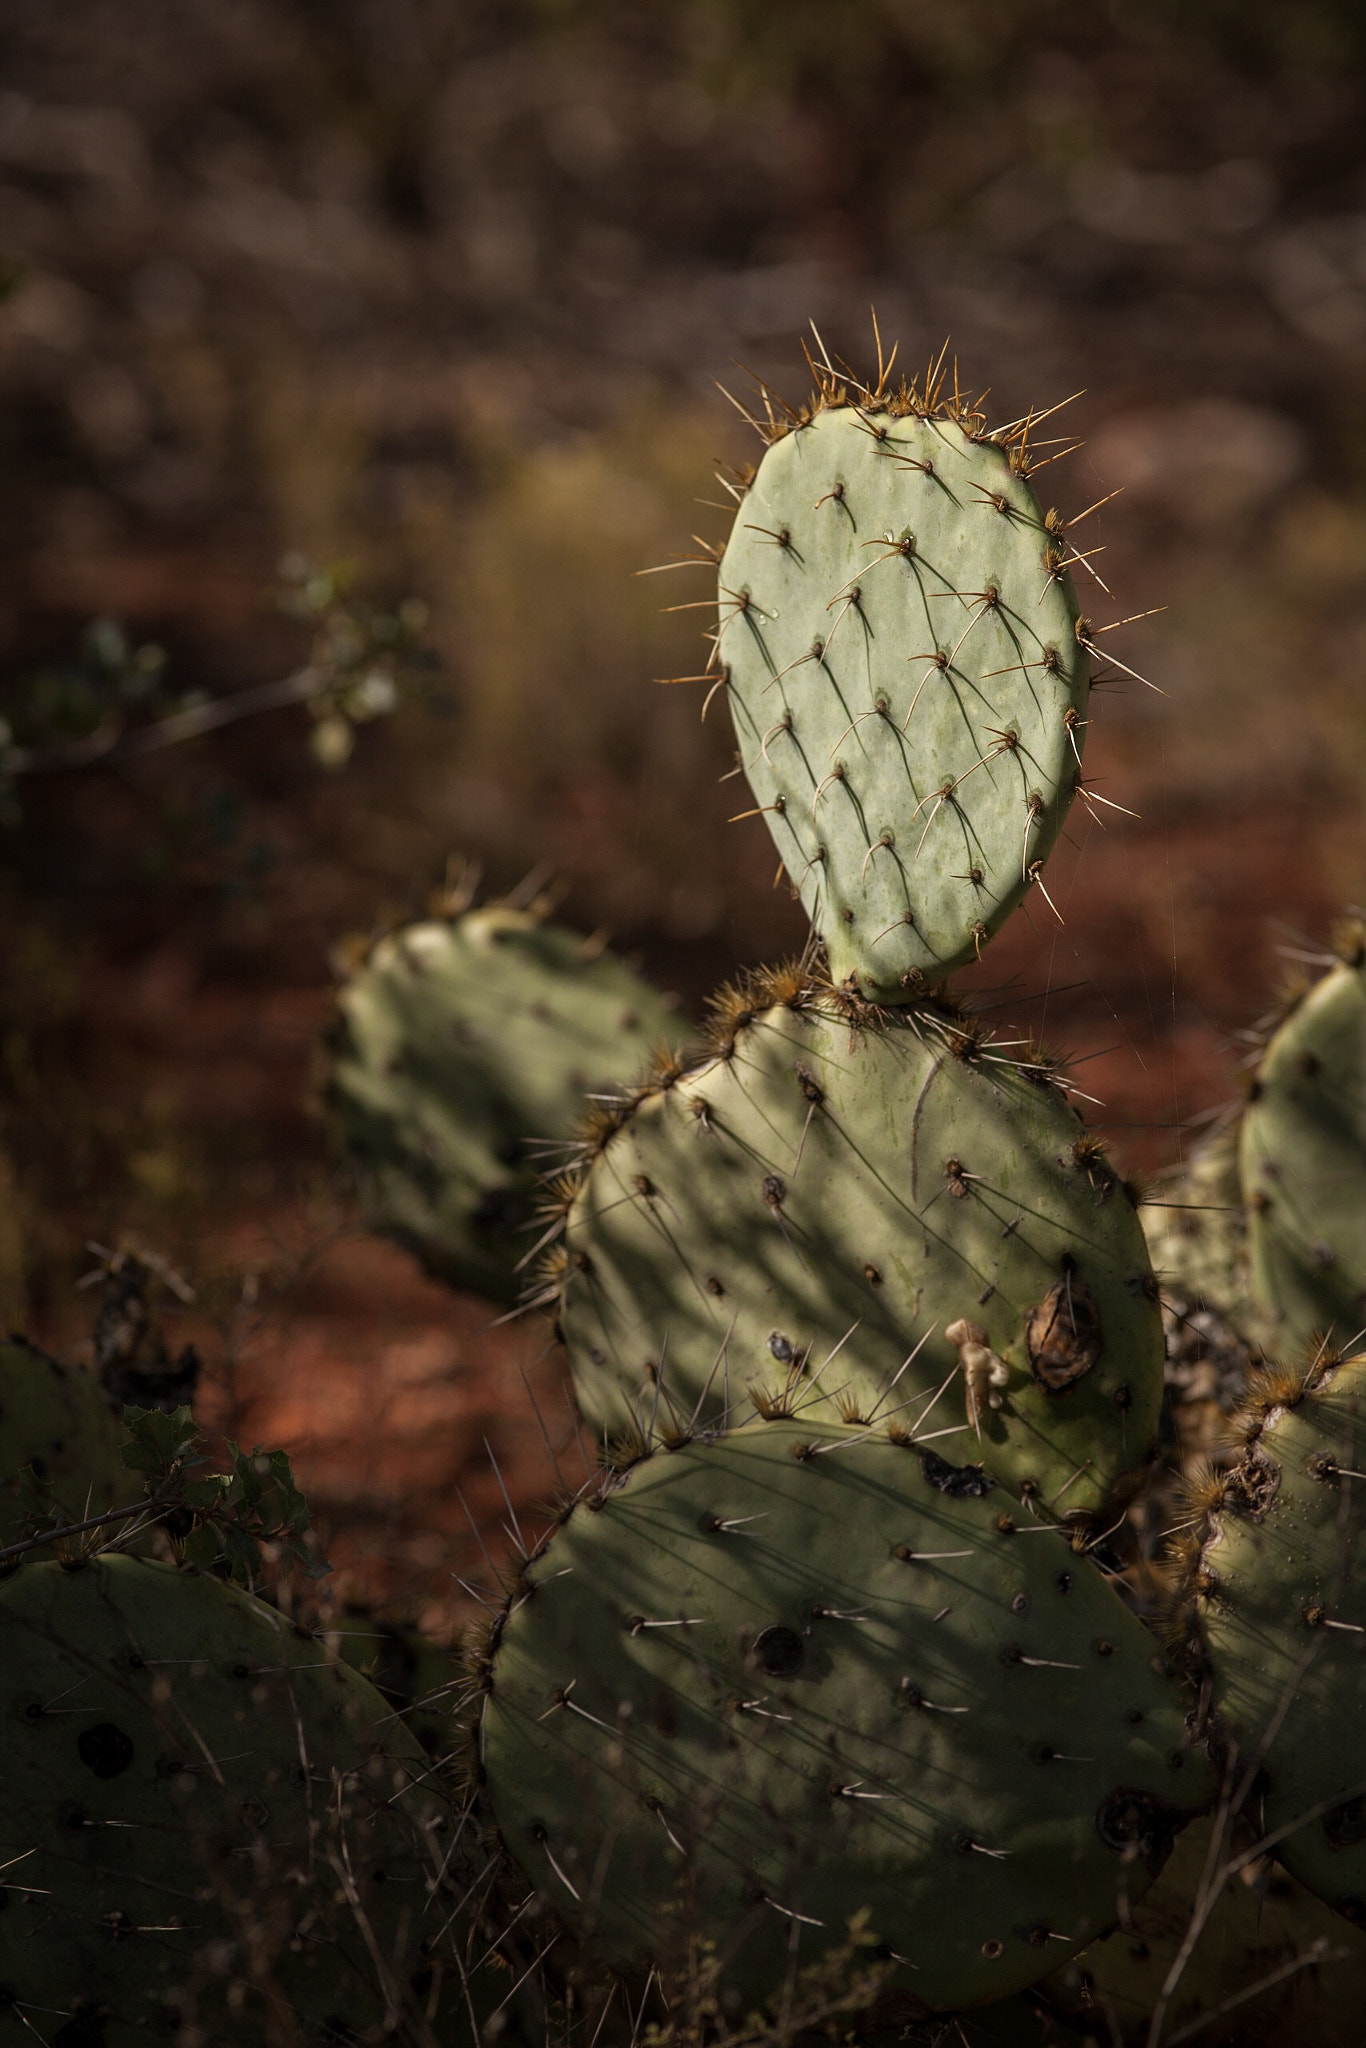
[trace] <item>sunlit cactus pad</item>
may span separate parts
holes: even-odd
[[[0,1856],[6,1888],[0,1922],[0,1985],[46,2040],[54,2011],[103,2029],[69,2037],[124,2048],[169,2038],[264,2044],[287,2038],[291,2014],[334,2026],[346,2041],[386,2040],[385,2011],[406,2009],[436,1908],[428,1884],[450,1845],[447,1809],[431,1792],[426,1758],[376,1691],[266,1605],[214,1579],[124,1557],[100,1557],[72,1571],[53,1563],[24,1564],[0,1589],[5,1767],[0,1779]]]
[[[1267,1046],[1242,1123],[1241,1168],[1255,1296],[1280,1348],[1288,1349],[1322,1334],[1345,1346],[1366,1330],[1366,940],[1359,925],[1342,934],[1344,957],[1301,1000]]]
[[[92,1372],[56,1361],[23,1340],[0,1343],[0,1546],[24,1537],[28,1512],[50,1506],[59,1509],[66,1521],[76,1521],[137,1498],[138,1486],[121,1458],[124,1433],[117,1413]]]
[[[1157,1432],[1163,1357],[1160,1313],[1141,1230],[1130,1198],[1046,1069],[1022,1065],[945,1008],[873,1012],[829,988],[778,972],[722,1005],[713,1056],[678,1079],[666,1075],[603,1140],[568,1199],[561,1313],[580,1408],[594,1431],[608,1436],[744,1414],[750,1400],[794,1407],[814,1423],[873,1414],[937,1436],[948,1455],[982,1457],[1004,1480],[1067,1513],[1099,1507],[1120,1475],[1143,1465]]]
[[[881,1002],[896,1002],[973,959],[1022,898],[1060,831],[1076,790],[1090,671],[1059,523],[1047,524],[1017,439],[991,439],[982,416],[966,406],[933,407],[906,391],[822,406],[771,444],[741,504],[720,568],[719,655],[749,784],[814,925],[827,944],[833,976]]]
[[[381,940],[342,990],[328,1094],[337,1133],[357,1172],[363,1205],[372,1227],[408,1246],[440,1278],[508,1301],[517,1298],[520,1264],[533,1249],[532,1222],[537,1177],[598,1088],[621,1088],[633,1081],[652,1047],[681,1040],[686,1027],[660,994],[600,944],[520,909],[489,907],[405,927]]]
[[[1330,1356],[1316,1366],[1267,1370],[1243,1419],[1243,1454],[1228,1476],[1209,1480],[1208,1522],[1191,1543],[1188,1570],[1198,1639],[1212,1671],[1214,1703],[1242,1757],[1256,1761],[1258,1815],[1267,1833],[1275,1833],[1277,1855],[1296,1878],[1357,1925],[1366,1926],[1366,1765],[1361,1738],[1366,1625],[1366,1356],[1334,1364]]]
[[[791,1952],[806,1960],[839,1943],[862,1908],[898,1987],[934,2010],[976,2004],[1022,1989],[1100,1932],[1152,1881],[1176,1828],[1213,1795],[1211,1770],[1186,1742],[1183,1699],[1150,1637],[1089,1562],[980,1474],[896,1444],[879,1431],[818,1430],[787,1420],[654,1454],[604,1496],[581,1503],[523,1575],[489,1661],[479,1740],[486,1797],[502,1839],[534,1886],[593,1952],[636,1979],[677,1968],[691,1939],[716,1943],[728,2018],[780,1993]]]

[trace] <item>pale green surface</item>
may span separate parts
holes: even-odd
[[[1073,631],[1078,611],[1067,573],[1051,580],[1042,558],[1049,541],[1038,499],[998,446],[972,443],[955,423],[832,408],[770,447],[740,508],[720,569],[720,659],[728,669],[737,740],[757,805],[765,806],[774,841],[829,952],[832,975],[881,1002],[905,1001],[907,974],[935,981],[971,960],[1025,894],[1030,864],[1048,855],[1071,804],[1084,731],[1068,735],[1065,712],[1085,718],[1090,664]],[[958,786],[951,803],[937,798],[948,782]],[[937,651],[952,658],[943,672],[932,665]],[[1043,666],[1047,649],[1056,650],[1056,673]],[[994,587],[1000,602],[990,610],[982,599]],[[932,462],[932,477],[909,464]]]
[[[566,1143],[595,1090],[621,1088],[636,1080],[652,1047],[684,1039],[687,1028],[665,1000],[622,961],[574,933],[517,911],[493,908],[407,927],[381,940],[339,996],[341,1023],[330,1076],[329,1101],[337,1134],[355,1167],[368,1223],[412,1249],[438,1277],[511,1302],[524,1284],[517,1266],[533,1248],[537,1175],[555,1164],[554,1141]]]
[[[378,2027],[383,2007],[353,1909],[337,1899],[336,1859],[349,1852],[361,1904],[402,1985],[415,1965],[431,1857],[419,1821],[443,1818],[436,1798],[401,1789],[426,1770],[426,1758],[374,1689],[268,1607],[220,1582],[141,1560],[103,1556],[73,1574],[54,1564],[26,1564],[0,1587],[0,1705],[6,1731],[6,1766],[0,1778],[0,1856],[10,1888],[0,1920],[0,1981],[22,2005],[70,2014],[80,2001],[107,2008],[107,2048],[137,2048],[164,2035],[169,1996],[216,2041],[273,2043],[258,1996],[229,2015],[230,1985],[251,1973],[238,1938],[258,1942],[256,1962],[278,1995],[317,2021],[337,2014],[358,2031]],[[13,2012],[0,2012],[0,2041],[31,2039]]]
[[[838,1419],[842,1399],[941,1432],[949,1456],[983,1458],[1014,1488],[1032,1482],[1065,1512],[1099,1506],[1118,1475],[1143,1464],[1156,1433],[1164,1362],[1160,1318],[1140,1224],[1109,1171],[1073,1163],[1081,1123],[1055,1090],[1028,1080],[1001,1056],[965,1063],[950,1054],[951,1033],[907,1013],[893,1013],[882,1030],[854,1030],[840,1016],[777,1007],[740,1034],[734,1051],[642,1103],[593,1164],[568,1219],[569,1270],[561,1315],[581,1411],[596,1433],[615,1433],[640,1420],[747,1413],[749,1385],[780,1386],[787,1353],[810,1351],[801,1412],[815,1420]],[[1068,1389],[1050,1392],[1030,1374],[1024,1318],[1058,1280],[1065,1254],[1097,1304],[1104,1342],[1098,1362]],[[1003,1409],[984,1415],[981,1440],[965,1429],[965,1387],[945,1328],[960,1317],[979,1324],[1011,1371]],[[923,1347],[890,1396],[887,1383],[920,1341]],[[649,1366],[663,1359],[663,1395],[656,1394]],[[965,1174],[952,1183],[945,1168],[956,1158]],[[950,1379],[931,1415],[927,1400]],[[802,1076],[824,1096],[813,1105]]]
[[[1276,1853],[1295,1877],[1329,1903],[1366,1924],[1366,1795],[1366,1651],[1366,1555],[1362,1542],[1366,1481],[1330,1473],[1366,1471],[1366,1358],[1345,1362],[1324,1386],[1292,1410],[1276,1410],[1255,1447],[1256,1498],[1271,1501],[1261,1518],[1224,1510],[1218,1514],[1203,1559],[1217,1586],[1200,1604],[1201,1629],[1215,1674],[1215,1703],[1246,1756],[1258,1748],[1277,1722],[1264,1764],[1265,1790],[1260,1808],[1267,1830],[1278,1829],[1328,1802],[1350,1801],[1344,1815],[1316,1813],[1280,1844]]]
[[[1040,1978],[1071,1945],[1084,1946],[1149,1884],[1156,1867],[1142,1850],[1115,1845],[1118,1791],[1140,1799],[1123,1813],[1147,1842],[1213,1796],[1210,1768],[1185,1744],[1183,1695],[1162,1672],[1154,1641],[1090,1565],[1053,1532],[1002,1533],[996,1517],[1028,1518],[1001,1490],[958,1500],[928,1483],[916,1453],[869,1431],[819,1431],[813,1440],[834,1447],[802,1461],[793,1448],[814,1438],[803,1422],[775,1422],[653,1456],[595,1511],[580,1506],[527,1575],[534,1596],[515,1602],[495,1656],[480,1738],[489,1800],[505,1843],[554,1910],[632,1976],[674,1961],[689,1930],[716,1938],[733,2013],[780,1988],[791,1928],[800,1925],[803,1963],[841,1941],[850,1916],[867,1906],[873,1931],[909,1964],[891,1981],[938,2009],[1003,1997]],[[802,1661],[788,1676],[764,1667],[762,1631],[785,1628]],[[899,1560],[896,1548],[953,1555]],[[728,1531],[709,1523],[751,1517]]]
[[[1332,969],[1303,999],[1270,1041],[1256,1077],[1256,1091],[1243,1117],[1240,1161],[1255,1294],[1276,1343],[1284,1352],[1329,1333],[1337,1346],[1347,1345],[1366,1328],[1366,969],[1341,965]]]

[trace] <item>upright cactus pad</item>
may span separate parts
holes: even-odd
[[[356,1169],[371,1226],[409,1246],[439,1278],[509,1301],[517,1298],[519,1264],[529,1252],[537,1173],[546,1148],[567,1138],[591,1091],[630,1084],[653,1046],[680,1041],[685,1027],[659,994],[601,946],[527,912],[493,907],[407,927],[381,940],[339,996],[340,1013],[328,1094],[337,1133]]]
[[[138,1497],[138,1484],[121,1459],[123,1433],[118,1416],[94,1375],[81,1367],[63,1365],[21,1339],[0,1344],[0,1545],[23,1537],[25,1512],[38,1503],[59,1508],[66,1520],[75,1521]]]
[[[807,1961],[845,1940],[849,1921],[864,1908],[896,1989],[928,2009],[953,2009],[1007,1997],[1092,1940],[1156,1875],[1174,1829],[1213,1795],[1210,1770],[1186,1742],[1182,1698],[1149,1636],[1090,1564],[982,1476],[868,1430],[819,1431],[785,1420],[650,1456],[607,1494],[579,1506],[528,1568],[494,1637],[478,1739],[486,1799],[503,1841],[536,1888],[591,1950],[634,1979],[681,1967],[691,1940],[715,1942],[728,2018],[780,1994],[791,1956]]]
[[[1118,1475],[1142,1465],[1157,1431],[1163,1356],[1159,1309],[1140,1227],[1129,1198],[1047,1073],[1019,1065],[947,1010],[870,1012],[839,992],[781,972],[757,983],[723,1009],[713,1057],[642,1095],[591,1161],[568,1208],[561,1317],[582,1412],[605,1435],[735,1415],[753,1387],[760,1404],[793,1407],[812,1422],[876,1414],[945,1436],[949,1456],[983,1458],[1005,1482],[1069,1512],[1101,1505]]]
[[[0,1679],[7,1750],[0,1786],[0,1856],[6,1887],[0,1922],[0,1980],[12,2008],[31,2014],[85,2015],[102,2048],[140,2048],[163,2037],[270,2044],[287,2038],[290,2012],[351,2041],[386,2040],[385,2013],[407,2011],[426,1933],[438,1924],[427,1883],[450,1844],[443,1804],[413,1782],[429,1776],[426,1758],[372,1687],[268,1607],[219,1581],[124,1557],[100,1557],[73,1571],[48,1563],[24,1565],[0,1587]]]
[[[1366,1926],[1366,1774],[1360,1722],[1366,1595],[1366,1357],[1266,1373],[1243,1419],[1243,1455],[1224,1479],[1212,1479],[1208,1524],[1189,1548],[1189,1584],[1198,1634],[1212,1672],[1214,1704],[1257,1781],[1258,1811],[1279,1858],[1298,1880],[1358,1925]]]
[[[1255,1297],[1280,1349],[1292,1349],[1312,1337],[1328,1334],[1340,1345],[1352,1342],[1366,1326],[1366,942],[1358,925],[1343,935],[1343,959],[1299,1003],[1267,1046],[1243,1120],[1240,1158]]]
[[[784,862],[828,951],[833,976],[879,1002],[899,1003],[973,959],[1021,900],[1058,836],[1077,787],[1089,684],[1088,642],[1065,563],[1061,523],[1035,497],[1018,433],[992,437],[981,414],[960,403],[941,408],[911,391],[852,394],[830,379],[814,412],[778,432],[741,504],[720,568],[719,654],[746,774]]]

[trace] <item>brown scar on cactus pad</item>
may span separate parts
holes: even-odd
[[[480,1672],[487,1688],[476,1734],[481,1807],[544,1904],[595,1955],[638,1984],[703,1938],[718,1943],[722,2011],[731,2022],[780,1994],[790,1953],[818,1959],[861,1908],[893,1972],[886,1987],[932,2010],[978,2005],[1016,1992],[1121,1916],[1160,1869],[1174,1830],[1213,1798],[1214,1776],[1185,1733],[1183,1697],[1148,1635],[1090,1563],[1047,1527],[1017,1535],[989,1479],[926,1451],[917,1459],[880,1430],[816,1429],[789,1419],[659,1451],[573,1510],[521,1571]]]

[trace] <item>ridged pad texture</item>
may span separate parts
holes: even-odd
[[[407,1787],[428,1771],[425,1757],[376,1691],[267,1606],[215,1580],[128,1558],[100,1557],[74,1573],[49,1563],[25,1565],[0,1588],[0,1684],[7,1750],[0,1790],[0,1863],[6,1864],[6,1910],[0,1914],[0,1982],[17,2003],[49,2012],[104,2014],[103,2031],[88,2034],[107,2048],[136,2048],[199,2026],[197,2038],[255,2044],[278,2040],[286,2011],[357,2030],[345,2039],[382,2039],[385,1998],[358,1917],[365,1915],[392,1981],[405,1996],[431,1916],[426,1881],[450,1839],[425,1830],[443,1819],[440,1801]],[[284,2004],[270,2020],[266,1990]],[[348,1857],[355,1900],[345,1898]]]
[[[1269,1833],[1301,1820],[1278,1844],[1276,1854],[1296,1878],[1358,1925],[1366,1925],[1366,1770],[1360,1732],[1366,1669],[1366,1482],[1356,1475],[1366,1469],[1366,1357],[1346,1361],[1292,1408],[1274,1408],[1231,1475],[1224,1506],[1214,1514],[1195,1578],[1200,1629],[1214,1674],[1214,1700],[1246,1758],[1266,1750],[1259,1783],[1259,1810]]]
[[[1054,1087],[1029,1079],[1004,1056],[954,1057],[957,1029],[931,1013],[890,1012],[880,1029],[858,1028],[819,998],[801,1010],[771,1007],[738,1033],[733,1050],[643,1101],[592,1164],[567,1220],[568,1267],[561,1316],[582,1413],[598,1433],[743,1411],[751,1384],[772,1392],[789,1382],[802,1414],[814,1421],[875,1413],[943,1437],[948,1455],[981,1457],[1014,1488],[1034,1489],[1064,1512],[1098,1506],[1119,1474],[1142,1465],[1157,1430],[1163,1355],[1159,1310],[1137,1215],[1105,1162],[1075,1154],[1083,1127]],[[958,1351],[947,1333],[961,1319],[977,1327],[1006,1370],[1005,1386],[983,1390],[972,1429]],[[893,1389],[892,1379],[917,1344],[922,1346]]]
[[[1077,640],[1075,596],[1037,498],[998,444],[972,441],[956,422],[835,406],[770,447],[740,508],[720,569],[720,646],[742,761],[781,856],[829,953],[833,977],[888,1003],[972,960],[1025,894],[1032,865],[1048,856],[1074,795],[1088,690],[1088,656]]]
[[[648,1458],[594,1512],[581,1505],[529,1570],[494,1653],[480,1736],[486,1795],[502,1838],[535,1886],[590,1947],[634,1978],[678,1965],[690,1936],[715,1941],[731,2018],[780,1992],[792,1947],[807,1961],[840,1942],[860,1909],[898,1968],[891,1984],[936,2010],[980,2003],[1021,1989],[1098,1933],[1151,1882],[1174,1828],[1212,1794],[1209,1767],[1185,1745],[1183,1701],[1147,1633],[1084,1558],[995,1489],[866,1431],[822,1433],[780,1421]]]
[[[681,1041],[686,1029],[664,999],[620,960],[572,932],[517,911],[491,907],[447,921],[417,923],[383,939],[339,996],[340,1023],[328,1095],[338,1135],[355,1166],[369,1223],[412,1249],[441,1279],[510,1301],[518,1296],[518,1264],[531,1249],[536,1176],[547,1164],[542,1147],[567,1139],[591,1092],[631,1083],[652,1046]]]
[[[23,1519],[31,1494],[61,1509],[66,1519],[73,1521],[140,1498],[140,1482],[122,1463],[124,1432],[119,1418],[94,1375],[88,1370],[59,1363],[23,1341],[0,1343],[0,1545],[20,1539],[27,1532]]]
[[[1339,1345],[1352,1342],[1366,1325],[1366,967],[1336,966],[1310,991],[1271,1040],[1257,1074],[1255,1092],[1242,1120],[1241,1168],[1255,1296],[1281,1347],[1289,1348],[1327,1332]]]

